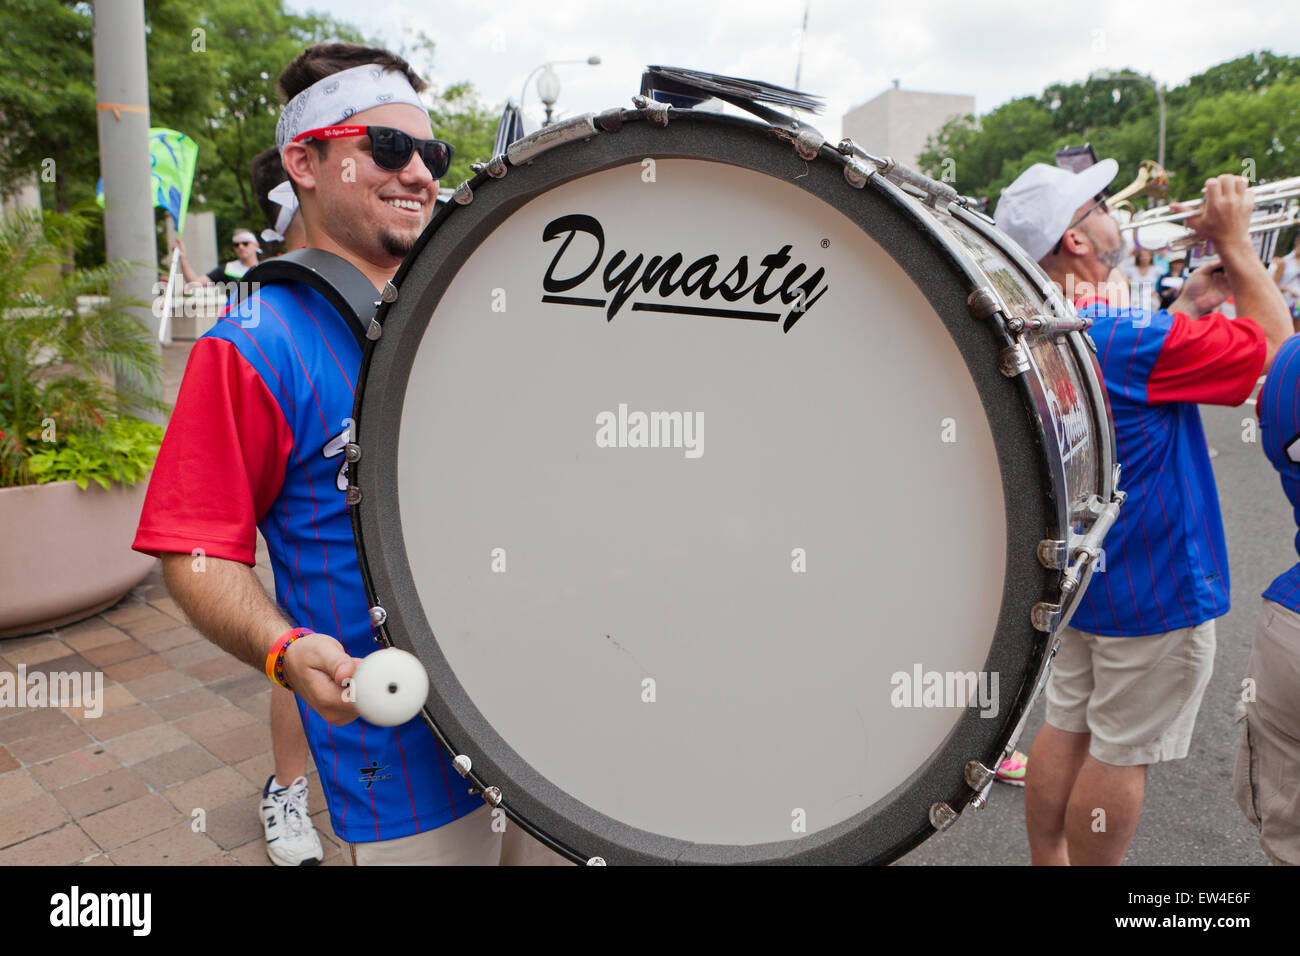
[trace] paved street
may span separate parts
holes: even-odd
[[[1242,730],[1232,716],[1247,666],[1262,592],[1276,575],[1296,561],[1294,521],[1275,473],[1257,444],[1244,444],[1242,419],[1255,413],[1253,404],[1234,409],[1202,407],[1202,417],[1210,445],[1220,453],[1213,463],[1220,493],[1231,566],[1233,610],[1217,622],[1217,648],[1214,672],[1199,715],[1188,759],[1154,766],[1149,772],[1144,814],[1127,862],[1142,865],[1188,864],[1267,865],[1254,833],[1231,796],[1231,776]],[[981,811],[965,814],[947,833],[936,836],[907,856],[903,864],[1028,864],[1029,852],[1024,830],[1023,789],[996,783],[989,805]],[[1026,752],[1044,718],[1041,699],[1034,709],[1019,748]]]
[[[103,671],[105,692],[102,716],[87,716],[82,708],[0,708],[0,867],[12,864],[57,865],[269,865],[259,813],[260,789],[272,771],[269,722],[271,688],[265,676],[215,647],[194,630],[167,594],[158,567],[116,607],[78,623],[30,637],[0,641],[0,672],[78,672]],[[309,766],[310,814],[321,838],[325,865],[343,864],[339,843],[333,836],[316,771]],[[192,343],[181,341],[163,350],[165,399],[172,404]],[[257,574],[266,588],[274,590],[268,557],[259,535]],[[205,816],[200,825],[194,812],[201,808]]]
[[[75,709],[0,713],[0,863],[145,863],[268,864],[256,815],[258,790],[270,771],[268,708],[270,690],[265,678],[213,647],[187,625],[155,573],[118,607],[87,621],[33,638],[0,642],[0,669],[104,669],[110,690],[104,718],[84,720]],[[1253,413],[1253,405],[1237,409],[1202,409],[1209,442],[1220,452],[1215,463],[1232,563],[1234,610],[1219,622],[1215,671],[1201,711],[1189,760],[1154,767],[1148,778],[1146,810],[1128,861],[1134,864],[1266,864],[1253,832],[1232,800],[1230,782],[1241,729],[1232,719],[1249,655],[1261,590],[1294,559],[1294,523],[1274,473],[1257,445],[1242,443],[1242,418]],[[934,837],[903,860],[904,865],[1028,863],[1023,823],[1023,789],[997,784],[988,808],[965,816],[947,833]],[[311,811],[326,850],[326,864],[342,863],[313,770]],[[189,347],[181,342],[166,351],[168,400],[172,401]],[[200,805],[209,812],[207,832],[194,833],[188,816]],[[1020,746],[1026,751],[1043,718],[1040,701]],[[265,551],[259,551],[259,572],[268,588],[272,585]]]

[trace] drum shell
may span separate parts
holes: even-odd
[[[357,391],[354,439],[365,451],[350,473],[362,496],[352,515],[371,604],[383,608],[380,638],[419,654],[435,686],[427,708],[429,723],[452,754],[472,754],[471,781],[483,788],[500,784],[511,816],[576,860],[599,854],[611,862],[888,862],[933,833],[930,808],[943,804],[960,811],[978,793],[962,771],[971,760],[993,768],[1018,731],[1043,674],[1052,638],[1031,624],[1035,605],[1060,601],[1061,572],[1040,562],[1037,541],[1078,539],[1088,516],[1080,502],[1110,498],[1109,419],[1096,362],[1081,333],[1028,339],[1029,369],[1016,375],[1003,374],[999,360],[1016,339],[1006,331],[1006,321],[1030,310],[1068,312],[1033,265],[978,218],[935,207],[876,175],[858,190],[845,181],[846,156],[826,147],[811,164],[797,157],[785,131],[715,114],[674,114],[666,129],[652,126],[641,111],[627,112],[620,131],[558,146],[498,179],[483,172],[457,192],[472,201],[442,208],[393,281],[400,295],[379,310],[384,335],[367,350]],[[789,180],[840,209],[880,243],[923,291],[960,350],[990,420],[1000,423],[996,446],[1008,526],[999,633],[985,668],[1006,675],[1000,720],[959,724],[933,761],[871,807],[846,822],[798,840],[742,847],[695,844],[645,834],[583,806],[517,759],[467,697],[440,651],[408,571],[401,566],[406,541],[396,508],[383,506],[398,499],[396,468],[386,447],[396,440],[404,387],[423,331],[418,318],[433,315],[443,291],[475,248],[527,201],[565,182],[644,157],[709,159]],[[1062,459],[1050,400],[1065,367],[1099,436],[1089,465],[1071,470]],[[973,254],[978,247],[1001,253],[1020,298],[998,290]],[[998,309],[979,318],[971,314],[971,293],[990,288]],[[980,560],[980,542],[959,542],[974,564]]]

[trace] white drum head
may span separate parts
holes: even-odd
[[[455,679],[491,727],[536,773],[595,812],[649,833],[690,842],[739,846],[797,840],[844,822],[905,784],[947,739],[966,710],[947,696],[939,706],[919,706],[928,675],[980,673],[989,657],[1003,599],[1008,521],[991,426],[962,355],[927,297],[890,255],[842,212],[789,181],[719,162],[659,158],[650,183],[640,161],[597,172],[542,192],[494,227],[463,264],[433,310],[413,358],[400,415],[395,481],[406,559],[428,625]],[[788,246],[789,264],[772,272],[770,293],[798,262],[808,267],[794,284],[826,270],[788,332],[789,304],[635,288],[611,318],[604,276],[617,250],[627,251],[613,275],[637,257],[682,254],[684,266],[716,254],[715,286],[745,256],[752,283],[764,258]],[[603,301],[604,306],[544,301],[542,280],[569,231],[544,241],[547,225],[570,214],[593,217],[603,228],[603,253],[591,274],[562,297]],[[593,234],[576,230],[552,275],[576,277],[597,254]],[[777,320],[661,311],[664,307],[775,313]]]

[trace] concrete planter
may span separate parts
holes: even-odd
[[[0,639],[34,633],[85,618],[116,603],[148,574],[157,560],[131,550],[148,483],[146,479],[131,487],[114,484],[108,491],[92,482],[84,492],[72,481],[0,489],[0,528],[4,528],[4,542],[0,549]]]

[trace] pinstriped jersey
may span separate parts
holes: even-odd
[[[1114,417],[1122,487],[1129,495],[1104,543],[1104,572],[1095,575],[1070,624],[1081,631],[1108,636],[1151,635],[1197,625],[1227,613],[1230,607],[1230,574],[1217,490],[1197,403],[1237,406],[1246,400],[1257,382],[1265,356],[1265,335],[1251,318],[1230,319],[1218,312],[1193,320],[1181,313],[1113,308],[1096,301],[1080,305],[1080,314],[1095,319],[1091,329]]]
[[[294,625],[337,637],[351,656],[362,657],[376,649],[346,502],[347,466],[343,453],[349,434],[361,349],[346,321],[316,292],[295,281],[264,285],[241,306],[231,308],[193,348],[152,478],[134,547],[147,553],[203,551],[206,555],[254,565],[257,528],[267,540],[278,602]],[[350,843],[388,840],[436,828],[481,806],[419,718],[396,728],[378,727],[360,719],[344,727],[332,727],[299,699],[298,704],[336,834]]]
[[[1278,350],[1261,392],[1257,404],[1261,441],[1266,455],[1279,474],[1284,492],[1293,508],[1296,519],[1300,525],[1300,336],[1292,336]],[[1294,611],[1300,611],[1300,562],[1280,574],[1262,595]],[[1300,531],[1295,538],[1296,548],[1300,553]]]

